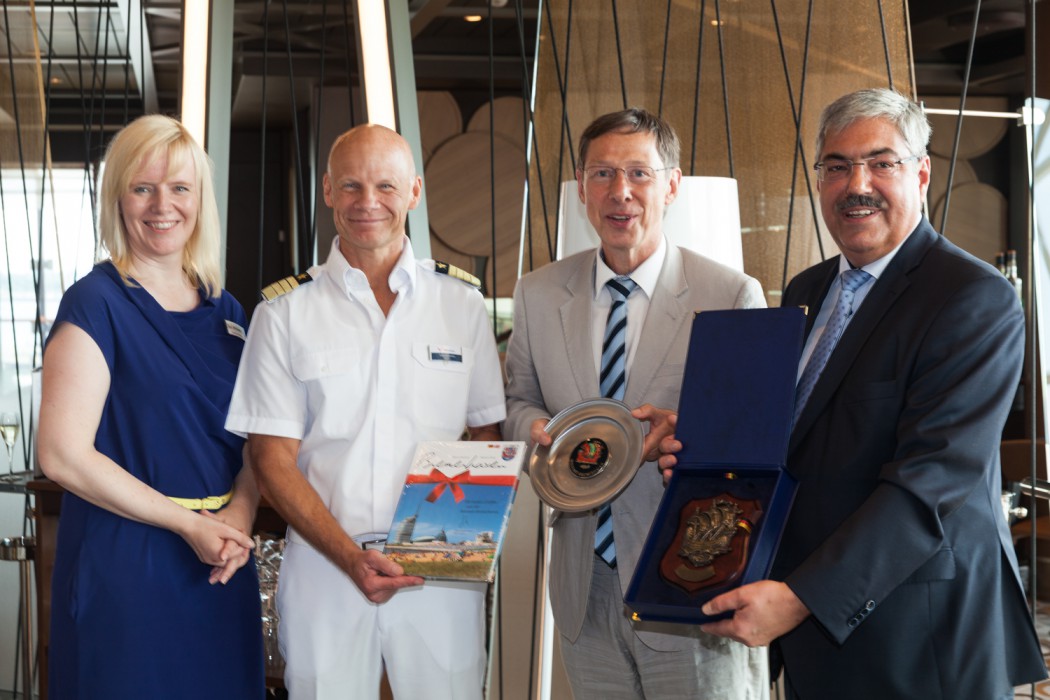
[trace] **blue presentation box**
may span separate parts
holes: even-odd
[[[699,610],[706,601],[735,587],[767,578],[798,484],[784,468],[792,424],[796,375],[804,339],[805,312],[798,307],[700,312],[694,318],[682,386],[676,436],[684,445],[651,527],[624,599],[634,619],[696,624],[728,616],[708,617]],[[694,566],[684,556],[683,544],[705,539],[682,534],[696,523],[703,523],[709,540],[717,530],[707,527],[721,518],[730,524],[721,530],[724,543],[736,549],[715,557],[711,566]],[[711,509],[715,502],[730,510]]]

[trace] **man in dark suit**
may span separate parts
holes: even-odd
[[[785,667],[789,697],[805,699],[940,698],[986,700],[1013,697],[1012,686],[1044,678],[1046,671],[1025,601],[1000,500],[999,442],[1007,412],[1017,389],[1023,355],[1024,319],[1017,295],[1001,274],[940,236],[921,213],[930,174],[929,125],[920,107],[891,90],[876,89],[847,94],[826,108],[819,124],[816,167],[823,219],[842,254],[802,272],[785,289],[782,305],[808,305],[807,339],[800,365],[797,412],[786,465],[800,484],[771,578],[719,596],[703,607],[707,615],[733,610],[733,617],[701,628],[754,646],[774,642]]]

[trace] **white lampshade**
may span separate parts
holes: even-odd
[[[719,177],[682,176],[677,198],[666,210],[663,228],[669,242],[691,250],[742,272],[743,262],[737,184],[736,179]],[[577,181],[562,182],[562,194],[558,221],[557,258],[561,259],[580,251],[597,247],[600,242],[597,234],[587,218],[586,211],[578,196]]]

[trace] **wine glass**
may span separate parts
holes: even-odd
[[[13,450],[20,431],[20,419],[18,414],[6,412],[0,414],[0,433],[7,449],[9,465],[9,474],[13,473]]]

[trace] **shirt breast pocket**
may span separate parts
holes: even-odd
[[[412,389],[417,425],[425,427],[434,436],[423,439],[457,439],[465,426],[471,375],[473,366],[472,348],[459,346],[420,342],[413,344],[413,382]]]
[[[369,383],[367,379],[371,359],[366,348],[351,345],[338,349],[303,353],[290,359],[293,376],[305,386],[308,406],[307,420],[329,435],[346,435],[355,426],[360,427],[368,404]]]

